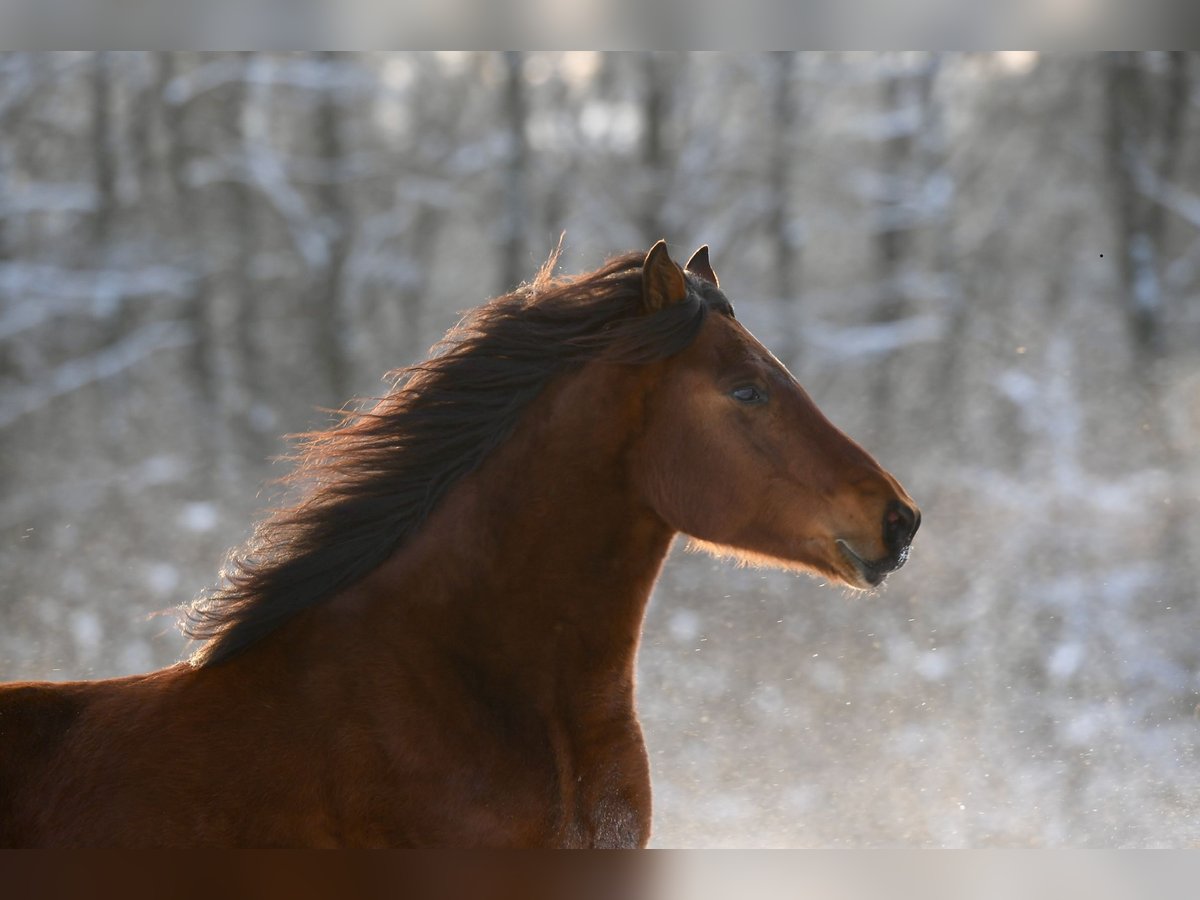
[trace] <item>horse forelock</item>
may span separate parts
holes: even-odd
[[[624,364],[645,364],[677,354],[693,342],[707,311],[733,315],[725,296],[706,285],[692,283],[685,301],[647,315],[642,308],[642,254],[618,255],[594,271],[566,278],[552,274],[557,252],[530,282],[467,313],[423,362],[392,373],[392,388],[372,405],[346,414],[330,429],[300,436],[292,473],[280,480],[297,498],[273,510],[256,528],[251,538],[228,555],[218,585],[185,607],[181,625],[186,635],[202,643],[190,659],[197,667],[224,662],[298,614],[370,573],[417,531],[451,486],[475,469],[509,435],[528,406],[550,380],[597,359]]]

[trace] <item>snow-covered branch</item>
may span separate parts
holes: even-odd
[[[36,327],[57,316],[71,314],[86,314],[98,319],[112,315],[129,299],[152,296],[186,297],[193,291],[196,277],[194,273],[169,266],[150,266],[133,270],[79,270],[44,264],[12,262],[0,264],[0,295],[5,301],[0,317],[0,339],[4,339]]]
[[[1200,229],[1200,196],[1177,185],[1167,182],[1143,160],[1137,159],[1132,164],[1134,180],[1139,192],[1170,210],[1196,228]]]
[[[265,143],[246,147],[248,152],[241,155],[227,154],[220,158],[210,158],[193,163],[188,172],[188,180],[192,188],[230,182],[242,183],[259,192],[271,205],[286,224],[294,245],[310,269],[318,269],[328,264],[330,256],[329,235],[321,220],[312,212],[305,197],[289,180],[283,163],[273,148]]]
[[[225,57],[206,63],[171,80],[163,90],[163,100],[170,105],[183,105],[206,93],[232,83],[240,83],[290,87],[317,92],[335,92],[343,94],[372,93],[381,89],[381,82],[371,73],[358,66],[341,62],[331,62],[305,57],[272,58],[256,56],[248,64],[240,57]]]
[[[9,190],[0,195],[0,218],[21,216],[33,213],[89,213],[95,210],[98,202],[94,185],[84,182],[35,182],[22,184],[19,190]]]
[[[161,321],[147,324],[131,332],[110,346],[91,355],[64,363],[34,384],[0,390],[0,427],[9,426],[21,418],[42,408],[52,401],[86,386],[105,380],[137,365],[157,351],[185,346],[195,340],[190,325],[181,321]]]
[[[28,53],[7,53],[0,60],[0,122],[32,97],[39,87],[56,82],[73,69],[82,66],[88,58],[86,54],[72,53],[61,53],[49,54],[32,52]]]
[[[835,326],[813,322],[806,325],[803,337],[804,341],[820,350],[825,355],[837,361],[860,360],[878,357],[915,344],[933,342],[941,338],[945,324],[941,315],[921,314],[890,322],[848,326]]]

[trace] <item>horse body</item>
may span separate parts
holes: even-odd
[[[226,657],[111,681],[0,686],[0,845],[18,846],[644,846],[650,831],[650,770],[635,707],[635,660],[645,607],[670,544],[678,531],[749,557],[816,571],[863,588],[902,562],[916,524],[915,506],[891,476],[822,417],[786,371],[729,316],[710,311],[685,349],[635,366],[601,355],[546,383],[476,467],[456,479],[413,533],[361,576],[281,618],[265,634]],[[711,269],[692,260],[687,277],[657,246],[636,273],[648,316],[716,287]]]
[[[59,726],[37,747],[43,760],[26,773],[10,814],[36,823],[34,843],[82,845],[421,846],[427,845],[596,846],[640,845],[649,834],[649,771],[633,703],[634,653],[644,607],[673,533],[615,491],[598,503],[588,485],[621,483],[614,449],[623,437],[610,416],[581,428],[596,408],[585,401],[593,385],[631,374],[600,366],[595,373],[553,388],[536,403],[561,407],[560,416],[534,416],[480,468],[453,490],[412,543],[359,583],[296,618],[246,652],[215,668],[180,665],[148,676],[60,685],[13,685],[0,689],[0,708],[58,706]],[[544,466],[574,471],[573,482],[551,483],[526,463],[535,446]],[[446,773],[446,760],[468,760],[462,771]]]

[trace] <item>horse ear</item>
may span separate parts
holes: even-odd
[[[659,240],[651,249],[644,260],[642,270],[643,302],[647,312],[654,312],[666,307],[683,301],[686,295],[686,283],[682,270],[670,257],[665,240]]]
[[[715,287],[719,287],[719,280],[709,261],[709,250],[708,245],[702,245],[694,253],[685,266],[685,270],[700,277],[709,282]]]

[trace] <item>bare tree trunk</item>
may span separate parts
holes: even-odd
[[[540,241],[555,241],[563,233],[568,212],[568,200],[572,195],[574,186],[577,182],[582,153],[572,152],[565,155],[562,165],[547,179],[549,183],[542,198],[539,221],[540,225],[537,237],[541,251]],[[562,109],[571,107],[566,84],[560,79],[555,82],[553,96],[550,102],[550,106]]]
[[[222,317],[229,339],[218,343],[220,407],[224,415],[225,444],[220,455],[222,467],[232,479],[240,479],[243,461],[262,455],[270,443],[252,427],[253,411],[262,382],[259,378],[261,352],[256,339],[257,299],[252,269],[259,244],[255,214],[255,198],[251,187],[243,177],[231,180],[221,193],[228,198],[228,208],[220,210],[220,215],[227,218],[233,241],[228,271],[221,273],[225,288],[221,293],[226,308]],[[251,107],[257,98],[251,87],[252,54],[243,55],[243,77],[233,86],[225,109],[227,121],[225,125],[231,144],[247,155],[252,152],[247,140],[247,118],[257,113]]]
[[[767,230],[774,249],[773,297],[780,306],[781,333],[779,337],[780,355],[786,364],[793,365],[798,354],[800,310],[797,281],[799,255],[795,237],[790,198],[790,181],[796,101],[794,87],[797,54],[791,51],[770,54],[772,86],[772,127],[767,182],[768,192]]]
[[[143,52],[140,62],[140,89],[132,103],[130,115],[131,145],[134,156],[133,166],[137,179],[138,203],[154,207],[146,211],[152,214],[157,225],[165,232],[170,230],[180,214],[170,195],[173,191],[177,196],[183,180],[182,160],[174,157],[178,144],[171,117],[177,108],[164,102],[164,93],[173,73],[171,55],[160,51]]]
[[[185,223],[191,218],[191,196],[186,177],[188,154],[184,137],[186,109],[177,103],[163,103],[166,145],[166,165],[168,180],[174,192],[176,214]],[[155,92],[161,102],[167,89],[178,72],[179,54],[171,52],[158,52],[156,56]]]
[[[166,181],[171,196],[169,206],[173,214],[173,230],[189,249],[189,263],[197,274],[182,313],[194,337],[186,349],[188,367],[192,373],[187,382],[196,390],[197,423],[192,440],[197,481],[207,493],[215,493],[219,479],[212,462],[217,459],[223,426],[219,417],[218,375],[215,354],[217,336],[212,314],[215,294],[214,285],[217,275],[214,268],[210,229],[205,227],[205,205],[197,201],[196,190],[189,181],[187,171],[193,149],[189,144],[193,132],[192,110],[184,103],[164,102],[167,89],[180,72],[180,54],[162,51],[155,58],[154,91],[160,102],[164,128]],[[204,144],[197,135],[197,146]]]
[[[913,250],[913,231],[921,225],[920,218],[914,219],[914,211],[923,200],[921,195],[930,172],[926,171],[917,151],[916,137],[923,122],[909,122],[910,117],[928,118],[937,71],[935,65],[921,64],[914,71],[890,73],[884,79],[882,91],[884,128],[888,129],[882,145],[881,178],[884,198],[880,206],[875,249],[878,291],[874,320],[883,325],[904,319],[911,311],[903,282],[904,267]],[[891,427],[893,409],[897,400],[895,386],[895,351],[886,354],[876,365],[873,391],[876,426],[885,431]]]
[[[1183,126],[1189,105],[1190,89],[1189,67],[1190,53],[1183,51],[1171,51],[1166,54],[1167,62],[1166,83],[1164,93],[1160,148],[1156,162],[1160,177],[1165,183],[1173,182],[1177,173],[1184,136]],[[1149,214],[1151,232],[1160,236],[1166,231],[1165,208],[1161,203],[1154,203]]]
[[[1195,464],[1193,448],[1182,445],[1171,432],[1161,386],[1158,391],[1159,427],[1174,501],[1168,507],[1164,516],[1162,548],[1163,559],[1194,559],[1195,545],[1190,541],[1192,513],[1181,499],[1187,495],[1188,478]],[[1189,71],[1190,53],[1172,50],[1169,55],[1163,129],[1163,146],[1160,163],[1160,179],[1169,184],[1175,181],[1181,156],[1180,150],[1184,142],[1184,122],[1188,111],[1192,85]],[[1174,568],[1169,589],[1173,596],[1173,604],[1186,609],[1196,602],[1193,576],[1181,568]],[[1160,204],[1155,204],[1150,224],[1152,232],[1162,240],[1166,233],[1165,208]]]
[[[879,205],[879,219],[876,225],[875,252],[878,294],[873,317],[877,323],[886,324],[903,318],[907,310],[900,282],[900,271],[909,247],[908,225],[903,218],[904,203],[910,188],[911,173],[910,168],[913,141],[911,132],[904,125],[901,115],[910,87],[908,74],[900,72],[886,74],[882,87],[881,118],[889,132],[884,138],[881,150],[881,179],[884,198]],[[894,400],[893,373],[890,359],[886,355],[875,366],[872,393],[875,425],[881,432],[889,428]]]
[[[500,292],[511,291],[521,280],[526,267],[525,242],[527,173],[529,151],[526,130],[528,100],[524,80],[524,54],[519,51],[506,51],[503,55],[506,71],[504,95],[504,116],[507,132],[507,137],[501,229]]]
[[[399,354],[405,364],[421,359],[426,349],[422,331],[422,317],[429,298],[433,260],[443,223],[448,215],[445,205],[419,191],[405,201],[414,209],[401,242],[405,275],[401,280],[394,300],[399,309],[401,328]],[[404,155],[411,170],[406,174],[410,181],[419,182],[437,172],[442,161],[423,158],[422,147],[431,133],[438,135],[432,145],[452,143],[456,140],[459,111],[465,107],[465,85],[456,85],[449,96],[437,92],[446,88],[436,67],[423,59],[409,100],[413,121],[421,123]],[[498,290],[507,291],[514,285],[506,282],[507,255],[503,252],[498,260],[501,282]],[[482,69],[487,57],[481,54],[471,60],[476,70]],[[520,280],[522,272],[511,276]]]
[[[150,197],[153,189],[154,171],[153,120],[161,98],[155,91],[155,79],[145,74],[153,64],[153,53],[142,51],[139,58],[139,67],[142,72],[142,78],[135,98],[131,100],[129,127],[129,141],[133,159],[133,168],[137,175],[137,195],[140,203]]]
[[[1162,254],[1167,226],[1163,204],[1144,187],[1147,181],[1169,186],[1176,174],[1190,89],[1187,53],[1169,53],[1164,88],[1155,85],[1156,74],[1147,70],[1140,52],[1105,53],[1104,57],[1106,120],[1105,143],[1111,181],[1125,317],[1133,349],[1134,378],[1145,395],[1142,411],[1152,459],[1167,473],[1171,482],[1170,497],[1186,497],[1189,451],[1173,441],[1164,399],[1165,367],[1169,349],[1166,323],[1169,299],[1162,273]],[[1165,505],[1161,521],[1160,554],[1162,559],[1183,559],[1189,557],[1188,513],[1183,503]],[[1172,604],[1185,607],[1194,602],[1194,589],[1188,576],[1174,575],[1168,587]]]
[[[647,182],[644,191],[639,224],[644,246],[648,247],[654,242],[667,236],[663,206],[666,199],[664,130],[668,103],[667,75],[663,59],[655,52],[646,52],[641,56],[642,79],[642,122],[641,161]]]
[[[921,83],[926,92],[922,104],[924,112],[921,134],[918,141],[923,170],[931,177],[942,179],[947,194],[945,211],[935,225],[934,266],[946,299],[943,308],[945,319],[941,354],[929,354],[935,368],[929,374],[931,389],[942,389],[943,400],[925,410],[929,418],[929,426],[965,450],[964,431],[959,426],[968,393],[962,388],[963,353],[971,308],[963,289],[963,276],[958,259],[954,229],[958,191],[948,164],[949,144],[941,103],[934,94],[944,63],[942,54],[935,52],[930,61],[930,76]],[[946,390],[946,385],[956,386]]]
[[[94,242],[98,244],[103,242],[110,226],[116,205],[115,188],[116,177],[111,119],[112,91],[110,54],[104,50],[93,53],[91,77],[91,152],[94,168],[94,179],[97,197],[96,210],[92,220]]]
[[[1156,306],[1160,298],[1156,262],[1153,258],[1155,249],[1146,230],[1146,208],[1139,200],[1134,178],[1138,162],[1136,140],[1142,108],[1141,79],[1136,63],[1136,52],[1105,54],[1107,114],[1105,144],[1111,179],[1118,243],[1118,256],[1126,319],[1139,361],[1157,353],[1162,338],[1157,326]],[[1144,374],[1144,366],[1138,363],[1139,374]]]
[[[5,116],[0,117],[0,197],[9,196],[9,162],[15,155],[15,140],[13,136],[19,133],[17,122],[18,112],[10,109]],[[10,246],[8,220],[6,216],[0,215],[0,263],[15,257],[14,249]],[[3,355],[0,353],[0,372],[3,372]]]
[[[311,305],[314,330],[314,346],[317,350],[326,385],[335,408],[346,401],[351,390],[347,349],[349,334],[343,308],[342,277],[348,251],[352,212],[339,177],[344,164],[341,112],[332,93],[325,91],[317,107],[315,127],[319,158],[328,177],[323,178],[317,190],[320,212],[328,227],[328,256],[321,276],[315,279]],[[322,52],[317,57],[327,66],[338,65],[339,55],[333,52]]]
[[[401,309],[404,331],[405,359],[415,361],[421,357],[425,348],[421,343],[421,317],[428,295],[430,283],[430,259],[438,238],[444,216],[444,210],[422,201],[413,218],[408,245],[408,255],[414,275],[405,281],[397,299]]]
[[[1183,115],[1187,104],[1186,54],[1172,54],[1162,110],[1155,107],[1156,90],[1138,52],[1105,53],[1104,60],[1107,112],[1105,142],[1112,188],[1126,318],[1138,361],[1139,378],[1149,374],[1150,363],[1165,352],[1165,290],[1161,275],[1160,252],[1166,223],[1161,205],[1138,186],[1148,173],[1161,182],[1170,182],[1177,161]]]
[[[876,311],[876,319],[885,322],[898,318],[904,313],[904,300],[897,283],[899,269],[907,248],[907,226],[899,217],[906,191],[902,186],[906,180],[913,142],[911,132],[898,121],[886,125],[892,132],[883,140],[881,162],[884,190],[889,197],[880,205],[881,216],[877,225],[876,260],[880,289],[880,297]],[[885,120],[898,116],[906,99],[908,76],[901,72],[887,75],[883,83],[882,106]]]

